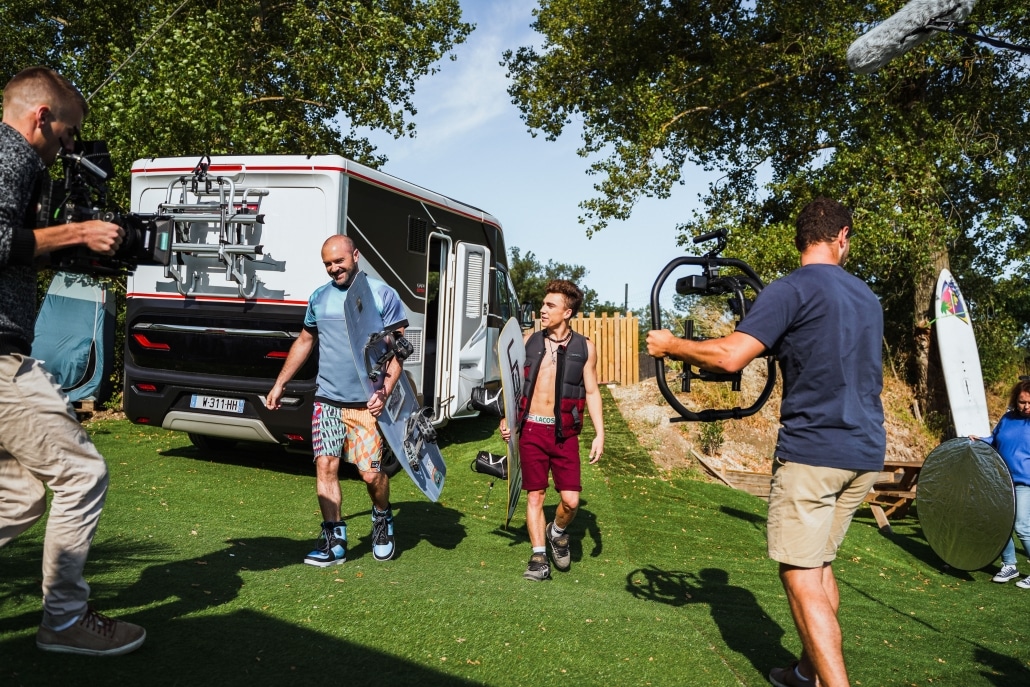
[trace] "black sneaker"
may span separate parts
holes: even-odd
[[[373,522],[372,532],[373,546],[373,555],[376,561],[386,561],[392,559],[396,550],[394,533],[392,509],[388,508],[385,513],[381,513],[373,506],[372,518]]]
[[[528,564],[526,571],[524,572],[523,577],[530,580],[539,581],[550,579],[550,567],[547,561],[546,555],[542,553],[533,553]]]
[[[320,536],[315,549],[306,555],[304,559],[305,564],[321,567],[343,564],[346,560],[346,526],[344,522],[323,522]]]
[[[561,571],[566,571],[570,568],[571,560],[569,545],[569,537],[567,531],[557,536],[553,531],[553,523],[548,523],[546,527],[546,539],[555,567]]]

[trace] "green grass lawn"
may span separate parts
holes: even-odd
[[[478,449],[503,450],[493,419],[454,422],[440,433],[449,472],[441,501],[430,504],[402,473],[392,483],[399,556],[381,564],[371,557],[369,501],[360,482],[343,482],[349,541],[348,563],[321,570],[300,563],[320,530],[310,460],[256,445],[215,457],[194,450],[183,435],[110,420],[89,426],[111,469],[111,488],[87,569],[97,610],[145,625],[148,642],[134,654],[102,660],[37,651],[33,639],[40,615],[40,565],[43,522],[0,551],[0,685],[289,685],[301,683],[359,685],[699,685],[764,685],[769,668],[786,663],[800,650],[774,564],[765,557],[765,503],[747,494],[680,475],[659,474],[629,432],[605,390],[608,443],[601,466],[584,466],[583,508],[573,527],[573,569],[541,584],[521,578],[530,551],[521,508],[508,531],[502,528],[506,485],[469,471]],[[861,510],[834,566],[840,581],[845,651],[854,685],[1030,685],[1030,591],[989,582],[994,569],[970,573],[946,570],[925,542],[915,519],[898,521],[891,536],[880,535],[868,510]]]

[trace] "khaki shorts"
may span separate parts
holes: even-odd
[[[775,458],[769,502],[767,534],[769,557],[779,563],[804,568],[816,568],[834,560],[855,512],[879,477],[880,470],[860,471],[807,465]]]

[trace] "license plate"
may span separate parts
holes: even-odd
[[[238,399],[194,394],[191,399],[190,407],[211,410],[237,413],[242,414],[244,409],[244,399]]]

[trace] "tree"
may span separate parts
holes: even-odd
[[[679,228],[681,242],[719,227],[732,230],[727,254],[749,261],[767,282],[796,266],[792,222],[802,205],[818,193],[839,199],[854,210],[857,232],[849,269],[867,281],[884,303],[888,347],[909,359],[911,378],[924,401],[933,400],[930,347],[933,286],[940,268],[950,266],[973,310],[981,343],[993,346],[991,375],[1002,374],[1017,356],[1012,335],[1002,342],[984,330],[989,311],[991,330],[1026,334],[1026,324],[1003,306],[1030,298],[1027,282],[1006,277],[1027,274],[1028,223],[1025,205],[1030,177],[1024,173],[1030,154],[1030,120],[1024,114],[1030,90],[1030,71],[1021,55],[952,36],[937,36],[871,75],[852,74],[844,60],[849,43],[899,8],[895,1],[810,3],[806,0],[771,0],[764,2],[653,0],[542,0],[533,27],[543,36],[540,48],[522,47],[503,55],[511,80],[509,90],[531,132],[557,138],[573,121],[582,123],[582,155],[596,157],[588,172],[599,176],[595,196],[580,203],[588,233],[629,215],[640,196],[666,197],[692,163],[723,173],[703,200],[705,209]],[[1030,26],[1023,20],[1030,3],[984,0],[972,15],[985,32],[1016,43],[1030,44]]]
[[[77,3],[54,0],[20,0],[0,3],[0,73],[11,76],[24,67],[40,64],[56,69],[74,82],[91,101],[82,137],[107,141],[116,175],[109,182],[109,199],[122,208],[128,208],[129,170],[133,160],[153,156],[196,156],[225,153],[258,154],[285,153],[340,154],[376,168],[385,161],[361,131],[383,129],[396,137],[415,136],[413,94],[418,79],[437,72],[436,63],[467,38],[473,27],[461,21],[459,0],[142,0],[81,0]],[[123,333],[124,300],[119,298],[119,338]],[[112,280],[113,293],[124,293],[124,280]],[[121,345],[117,345],[116,376],[120,377]],[[41,274],[40,294],[45,292],[49,274]]]
[[[469,35],[473,27],[462,22],[458,0],[288,0],[276,3],[265,0],[163,0],[83,0],[77,4],[51,0],[26,0],[0,5],[0,37],[6,47],[0,61],[7,75],[33,63],[53,67],[72,80],[91,100],[83,137],[108,141],[116,171],[127,172],[112,181],[112,189],[121,201],[127,197],[129,164],[139,157],[231,153],[337,153],[376,167],[384,161],[360,130],[385,130],[397,137],[414,134],[412,93],[419,78],[437,71],[436,63]]]
[[[586,313],[593,312],[606,312],[613,314],[622,310],[609,302],[599,303],[596,291],[585,286],[584,279],[589,271],[583,266],[560,263],[550,260],[543,266],[530,250],[523,254],[518,247],[514,246],[509,249],[509,276],[521,302],[530,304],[534,309],[538,309],[546,294],[546,286],[552,279],[565,279],[577,285],[584,292],[584,301],[579,311]]]

